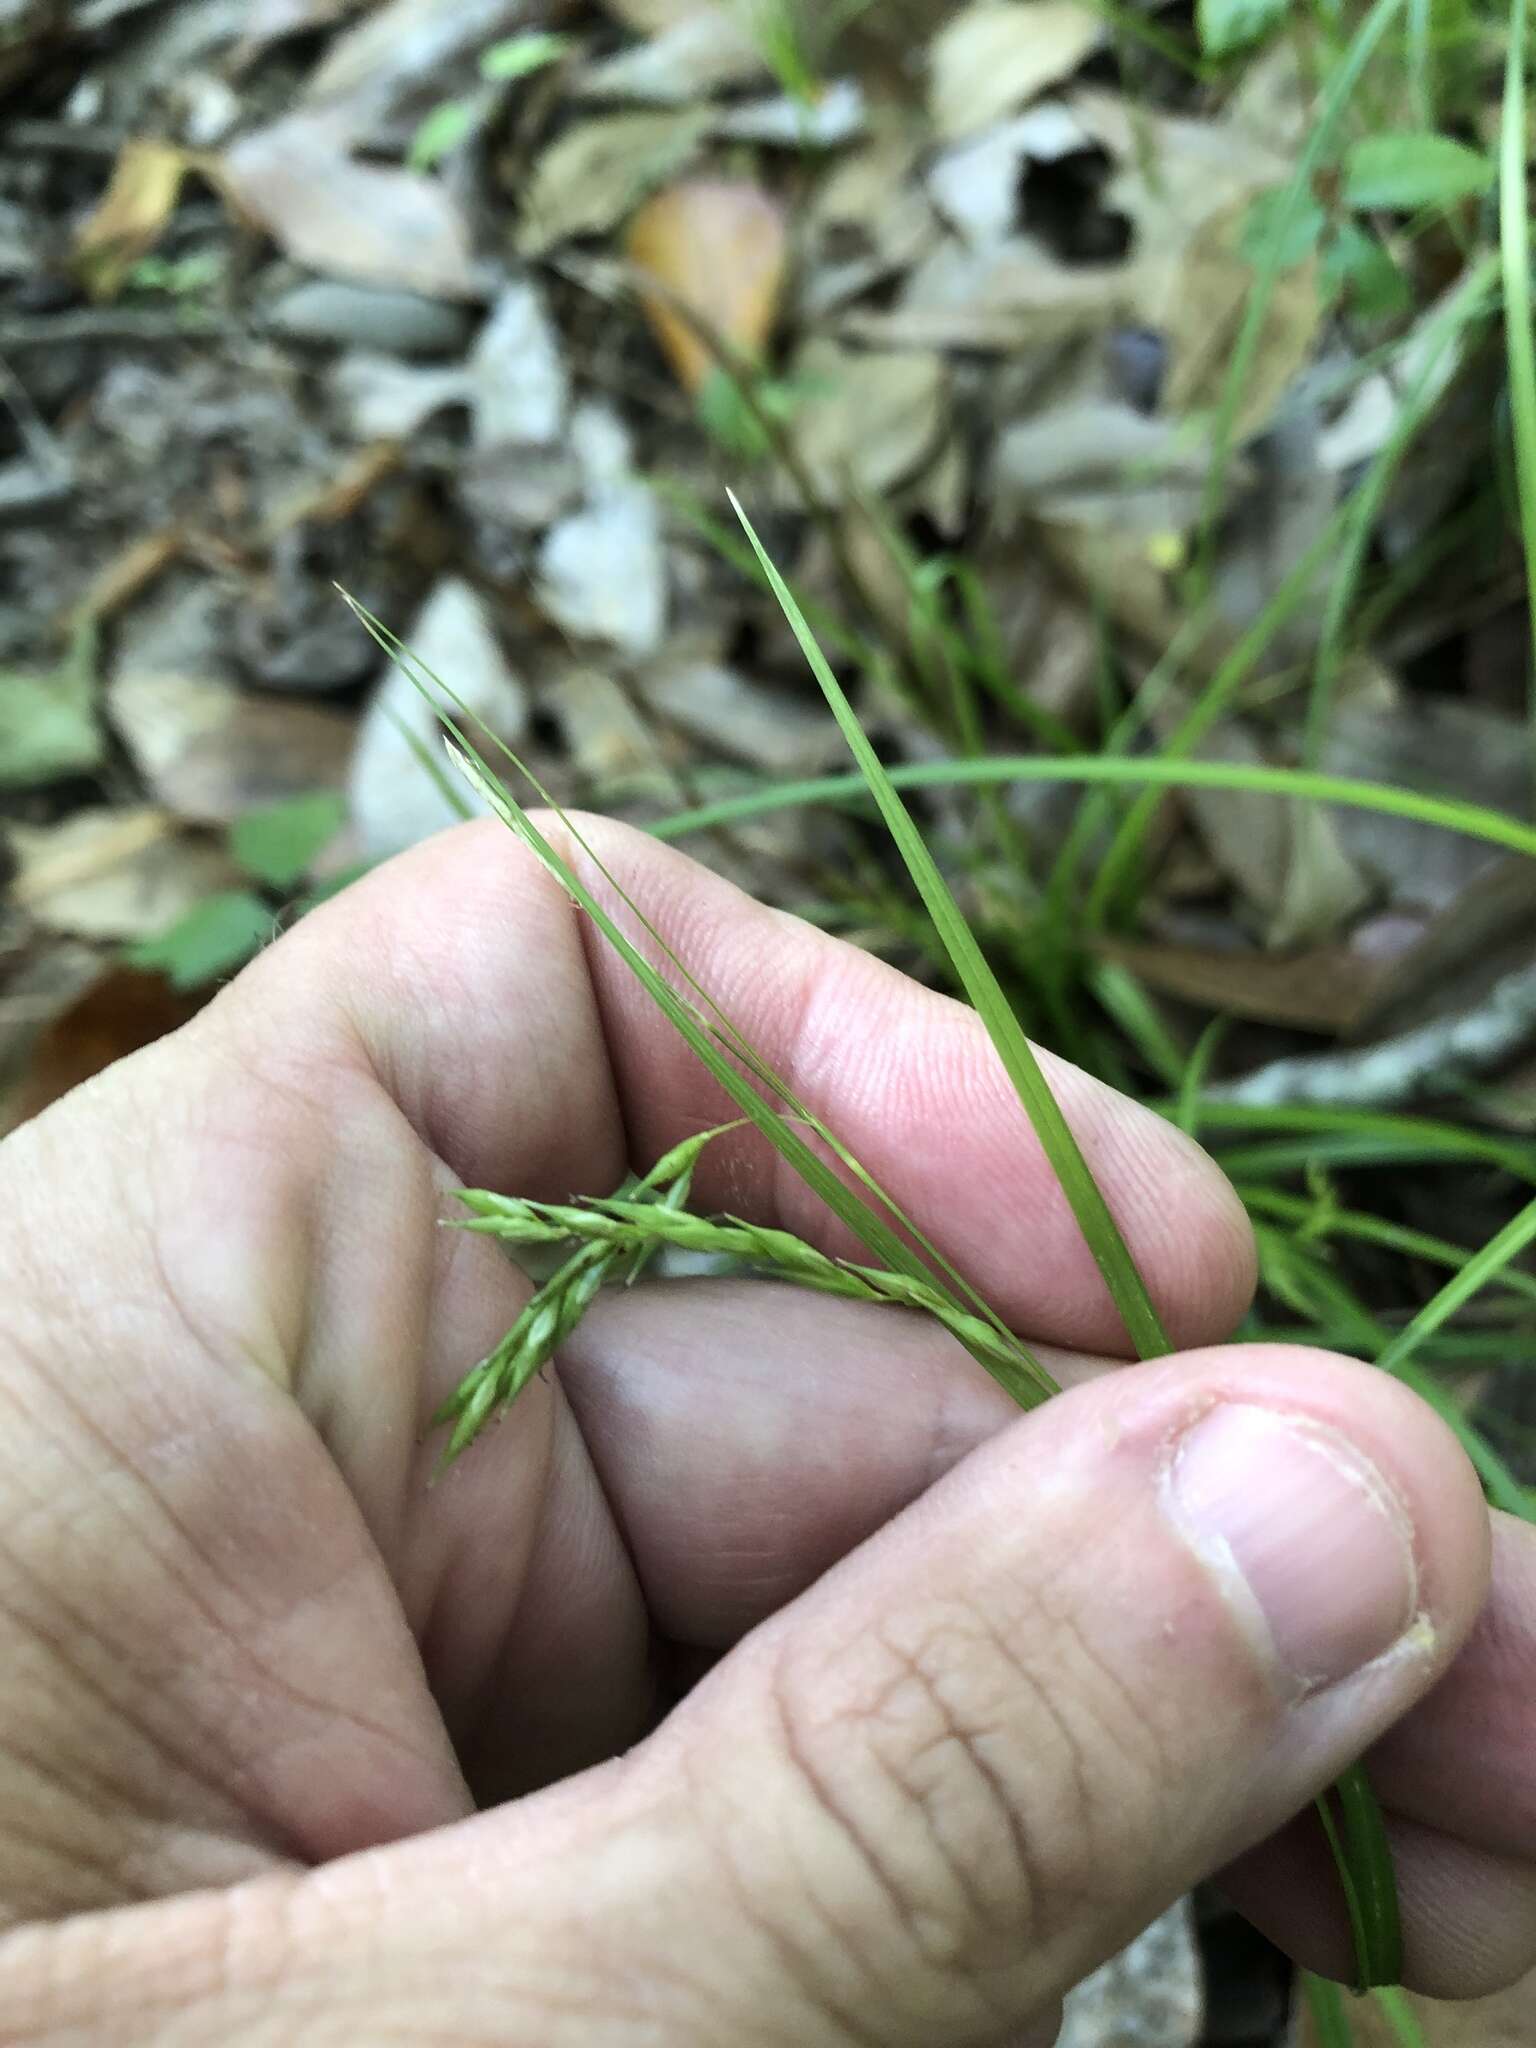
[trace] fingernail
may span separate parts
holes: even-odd
[[[1244,1404],[1221,1404],[1198,1421],[1180,1441],[1168,1472],[1168,1501],[1182,1531],[1213,1572],[1239,1619],[1297,1689],[1309,1691],[1345,1677],[1391,1648],[1412,1624],[1418,1603],[1411,1523],[1379,1471],[1349,1442],[1324,1426]]]

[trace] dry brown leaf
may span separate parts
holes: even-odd
[[[125,142],[118,156],[105,194],[75,233],[74,266],[90,296],[99,300],[111,299],[120,289],[136,263],[153,248],[177,206],[184,179],[196,160],[190,152],[165,142],[137,139]]]
[[[248,0],[242,25],[243,32],[239,55],[243,62],[267,44],[280,39],[324,27],[348,13],[357,11],[367,0]]]
[[[680,171],[704,140],[713,119],[707,106],[621,114],[579,123],[567,130],[537,162],[526,193],[517,238],[519,251],[530,258],[540,256],[564,240],[608,231],[618,225],[646,195]]]
[[[664,289],[644,295],[642,303],[654,332],[685,389],[697,393],[716,364],[714,354],[674,302],[679,301],[740,352],[753,359],[763,356],[777,316],[786,265],[786,228],[782,210],[760,186],[741,180],[700,179],[683,181],[654,196],[632,220],[627,239],[628,258]]]
[[[9,836],[18,862],[11,893],[13,903],[45,930],[87,939],[120,941],[143,939],[163,931],[206,896],[238,883],[238,871],[221,846],[182,834],[171,814],[153,806],[119,810],[87,809],[49,828],[11,827]]]
[[[229,823],[249,809],[287,797],[342,785],[353,742],[353,720],[310,704],[249,695],[227,683],[200,676],[140,669],[118,674],[108,689],[108,710],[153,792],[176,815],[196,822]]]
[[[938,449],[948,413],[948,382],[940,357],[926,352],[896,352],[861,355],[822,338],[809,343],[796,357],[792,378],[804,395],[789,427],[808,478],[829,504],[863,495],[878,496],[915,473]]]
[[[177,1029],[194,1015],[206,998],[176,994],[161,976],[120,967],[93,981],[69,1007],[46,1024],[32,1044],[24,1073],[0,1103],[0,1135],[13,1129],[117,1061]]]
[[[941,31],[930,50],[930,103],[936,128],[946,140],[972,133],[1014,111],[1076,69],[1103,37],[1104,23],[1092,9],[1069,0],[975,0]]]
[[[1245,196],[1211,217],[1194,236],[1181,262],[1170,268],[1167,297],[1159,323],[1170,345],[1164,406],[1175,416],[1214,410],[1222,400],[1234,350],[1255,284],[1255,271],[1240,247],[1252,200]],[[1281,273],[1275,284],[1233,426],[1238,443],[1262,429],[1311,355],[1323,312],[1315,257]]]
[[[232,199],[294,259],[320,272],[402,287],[433,297],[472,298],[477,292],[468,226],[452,195],[441,181],[416,172],[353,161],[343,153],[329,124],[318,116],[299,115],[250,134],[228,149],[219,162],[220,181]]]
[[[1095,953],[1127,968],[1151,989],[1206,1010],[1310,1032],[1341,1036],[1356,1028],[1376,984],[1369,965],[1346,945],[1327,945],[1288,954],[1234,948],[1229,950],[1145,941],[1106,939],[1095,942]]]

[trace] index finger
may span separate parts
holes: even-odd
[[[608,1191],[627,1164],[643,1171],[679,1139],[731,1115],[731,1104],[615,953],[506,828],[486,822],[458,829],[400,858],[303,924],[243,982],[249,1002],[280,991],[291,1033],[294,997],[355,1035],[355,1048],[454,1172],[477,1184],[552,1196]],[[1055,1177],[974,1013],[848,944],[757,902],[686,856],[614,821],[583,817],[578,828],[602,867],[765,1060],[1015,1327],[1052,1343],[1123,1350],[1126,1335]],[[1169,1124],[1064,1061],[1042,1054],[1050,1082],[1176,1342],[1205,1342],[1228,1334],[1252,1291],[1254,1252],[1246,1218],[1228,1183],[1203,1152]],[[842,1254],[860,1248],[757,1132],[745,1131],[710,1146],[695,1182],[702,1203],[780,1224]],[[582,856],[585,879],[629,930],[634,922]]]

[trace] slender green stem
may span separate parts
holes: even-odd
[[[1527,184],[1526,41],[1528,0],[1510,0],[1500,155],[1499,219],[1510,407],[1514,433],[1518,496],[1533,650],[1536,646],[1536,342],[1532,328],[1531,242]],[[1536,777],[1536,664],[1530,665],[1527,681],[1531,696],[1533,773]]]

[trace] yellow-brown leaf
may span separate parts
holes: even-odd
[[[786,264],[786,230],[781,208],[759,187],[746,181],[696,179],[682,181],[657,194],[633,219],[628,234],[628,255],[637,268],[656,280],[660,290],[644,295],[645,310],[660,344],[684,388],[696,393],[714,365],[713,353],[680,308],[690,308],[705,325],[751,358],[764,352],[777,315]]]

